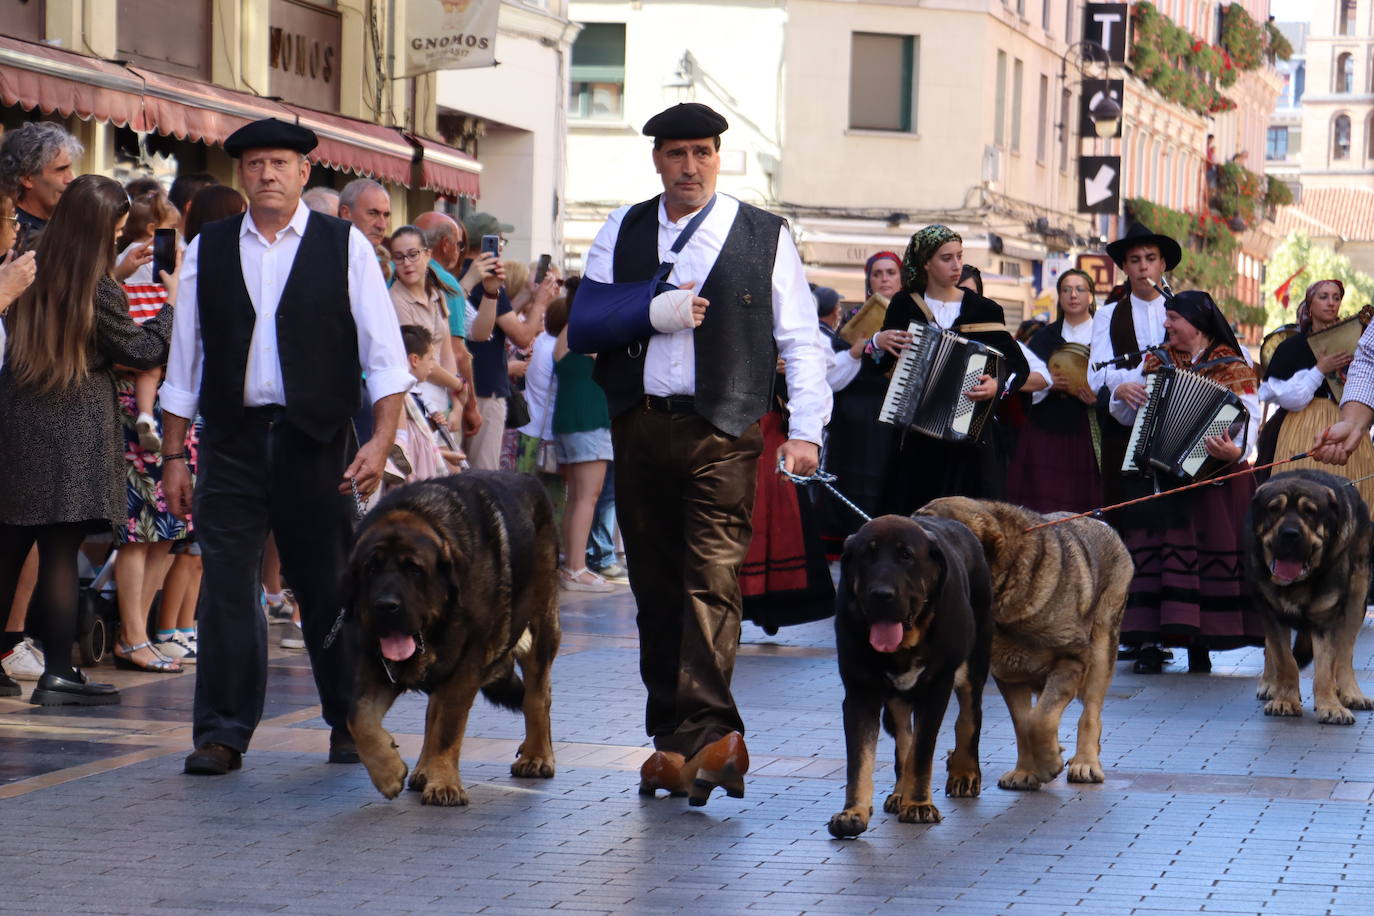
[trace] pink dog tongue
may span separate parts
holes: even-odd
[[[896,651],[900,646],[903,635],[903,627],[900,622],[890,621],[872,623],[870,630],[870,643],[874,649],[880,652],[889,653]]]
[[[1302,575],[1303,567],[1302,562],[1291,560],[1274,560],[1271,572],[1276,579],[1287,582],[1294,581]]]
[[[386,659],[397,662],[404,661],[413,655],[416,650],[416,643],[411,635],[392,634],[381,638],[380,642],[382,654]]]

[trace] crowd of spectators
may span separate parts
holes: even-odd
[[[83,146],[57,123],[38,121],[0,136],[0,456],[7,470],[0,496],[0,605],[9,611],[0,645],[0,695],[21,695],[20,681],[35,681],[33,702],[91,704],[118,701],[116,688],[92,681],[71,665],[83,555],[92,569],[112,562],[119,623],[112,647],[116,665],[147,672],[176,673],[195,663],[200,564],[194,521],[172,515],[161,487],[162,453],[183,450],[194,475],[199,429],[194,423],[182,444],[165,442],[158,396],[176,298],[177,268],[153,276],[154,233],[173,229],[180,253],[207,223],[244,212],[244,196],[207,173],[182,174],[168,187],[150,175],[120,183],[97,175],[77,176]],[[560,502],[565,492],[563,586],[571,590],[603,591],[626,579],[616,550],[609,482],[610,451],[605,399],[591,379],[589,358],[568,352],[562,333],[575,288],[553,264],[525,264],[500,257],[510,226],[491,213],[475,212],[460,220],[439,210],[421,214],[409,225],[393,226],[391,194],[371,178],[358,178],[341,187],[310,187],[301,199],[310,209],[352,222],[374,249],[390,290],[414,382],[385,477],[388,486],[471,468],[518,470],[541,475]],[[281,645],[302,648],[299,616],[270,538],[263,567],[263,609],[270,621],[287,625]],[[370,436],[370,418],[355,419],[359,442]]]

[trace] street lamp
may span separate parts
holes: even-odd
[[[1069,60],[1072,55],[1082,83],[1091,77],[1088,66],[1102,65],[1102,80],[1110,79],[1110,57],[1108,51],[1095,41],[1083,40],[1069,46],[1061,57],[1060,85],[1067,90]],[[1093,125],[1094,132],[1099,139],[1114,137],[1119,129],[1122,116],[1122,106],[1108,93],[1103,93],[1089,104],[1088,115]],[[1067,142],[1068,123],[1056,124],[1060,131],[1061,142]]]

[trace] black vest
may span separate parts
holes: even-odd
[[[777,352],[773,331],[772,276],[778,240],[784,222],[780,217],[741,202],[738,212],[715,263],[698,294],[710,302],[704,321],[694,332],[696,412],[729,436],[741,435],[769,409],[775,376]],[[659,264],[658,239],[659,197],[632,206],[624,217],[614,250],[613,271],[616,283],[649,280]],[[612,418],[642,402],[644,361],[648,340],[598,356],[594,376],[605,391]]]
[[[275,314],[278,352],[285,390],[286,420],[314,439],[327,443],[340,432],[360,403],[359,358],[356,325],[351,314],[348,281],[349,222],[311,212]],[[238,249],[243,214],[206,224],[200,235],[197,295],[201,332],[205,352],[199,404],[207,439],[218,440],[234,434],[243,416],[245,376],[256,316],[243,276]]]

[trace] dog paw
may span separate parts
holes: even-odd
[[[1339,693],[1339,699],[1344,706],[1352,710],[1369,710],[1374,709],[1374,700],[1360,693],[1349,694],[1345,693]]]
[[[523,756],[512,763],[510,770],[512,776],[522,778],[552,778],[555,774],[555,763],[553,757]]]
[[[1098,761],[1080,761],[1076,758],[1069,763],[1067,779],[1071,783],[1102,783],[1105,779],[1105,775]]]
[[[858,836],[866,831],[871,815],[871,807],[864,808],[850,808],[833,815],[827,826],[829,833],[836,838],[842,838]]]
[[[1036,778],[1042,783],[1047,783],[1054,780],[1065,768],[1061,747],[1060,752],[1051,757],[1041,759],[1037,761]]]
[[[946,795],[950,797],[977,797],[981,791],[981,773],[976,770],[970,772],[949,772],[945,789]]]
[[[1263,713],[1267,716],[1298,717],[1302,715],[1302,707],[1299,700],[1273,698],[1268,701],[1264,707]]]
[[[1278,688],[1274,685],[1261,682],[1257,688],[1255,696],[1257,700],[1265,701],[1274,699],[1278,692]]]
[[[898,813],[900,823],[937,823],[941,821],[942,817],[937,807],[931,803],[920,803],[916,804],[903,804]]]
[[[1330,724],[1347,726],[1355,723],[1356,719],[1352,712],[1343,706],[1319,706],[1316,711],[1317,715],[1317,721],[1322,724]]]
[[[1014,769],[1002,775],[998,781],[999,787],[1006,790],[1027,791],[1038,790],[1043,781],[1030,771],[1019,769]]]
[[[461,784],[456,782],[448,783],[431,780],[422,791],[421,804],[443,806],[466,806],[469,802],[468,796]]]
[[[389,799],[397,797],[404,787],[407,773],[407,766],[398,754],[393,754],[391,758],[368,767],[370,777],[374,785],[383,796]]]
[[[903,803],[903,795],[894,792],[887,797],[884,802],[883,809],[885,813],[893,814],[898,813]]]

